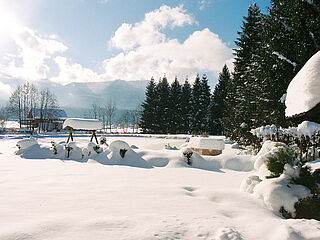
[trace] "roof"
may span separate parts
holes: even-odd
[[[102,129],[102,123],[97,119],[93,119],[75,118],[68,118],[64,121],[63,125],[63,129],[82,130],[98,130]]]

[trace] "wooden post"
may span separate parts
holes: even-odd
[[[69,135],[67,140],[67,144],[71,138],[71,141],[73,141],[73,139],[72,130],[71,132],[70,130]]]
[[[92,135],[90,141],[91,142],[92,142],[93,138],[95,138],[97,144],[98,144],[98,140],[96,135],[96,131],[94,131],[96,130],[92,131]]]

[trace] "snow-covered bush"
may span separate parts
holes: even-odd
[[[82,157],[85,158],[86,158],[92,155],[97,153],[98,154],[102,153],[103,152],[103,148],[96,144],[92,142],[89,142],[86,147],[82,149]]]
[[[65,145],[59,144],[57,144],[57,143],[53,141],[52,140],[50,149],[54,155],[58,155],[57,154],[62,152],[65,147]]]
[[[77,146],[76,142],[69,142],[69,143],[65,145],[65,149],[66,155],[67,158],[80,159],[82,158],[82,150],[81,148]]]
[[[320,169],[312,172],[311,168],[303,164],[297,157],[293,150],[284,143],[279,142],[265,141],[256,157],[255,165],[258,175],[251,176],[243,180],[240,187],[242,191],[252,193],[258,198],[262,199],[268,208],[278,213],[280,213],[287,218],[310,218],[319,219],[320,203],[319,197]],[[307,207],[311,207],[317,211],[313,213]],[[273,178],[268,178],[269,175]]]
[[[181,151],[183,160],[189,165],[192,165],[193,160],[192,158],[193,152],[191,148],[189,148],[185,147],[187,148],[183,148],[179,151]]]
[[[278,129],[275,125],[270,125],[264,126],[251,130],[251,133],[259,138],[264,141],[268,140],[272,140],[284,142],[288,145],[293,146],[299,149],[299,154],[301,159],[304,158],[306,162],[311,159],[315,159],[319,154],[317,150],[320,148],[320,124],[308,121],[304,121],[296,127],[283,128],[279,127]]]
[[[99,141],[101,145],[108,145],[107,142],[107,141],[106,137],[102,136],[100,137],[100,141]]]
[[[120,158],[124,158],[126,154],[126,153],[130,148],[130,146],[124,141],[120,140],[116,140],[111,143],[109,147],[112,152],[117,153],[122,157]]]
[[[267,158],[267,162],[266,162],[268,170],[272,173],[270,177],[278,177],[283,173],[285,164],[295,165],[294,164],[295,160],[295,156],[296,157],[294,153],[290,148],[282,146],[281,146],[274,148],[272,154],[270,154]]]
[[[304,186],[291,183],[292,176],[286,172],[279,176],[281,177],[266,179],[264,180],[254,187],[253,194],[258,198],[262,199],[268,208],[278,213],[279,213],[282,208],[289,212],[293,216],[295,216],[295,204],[301,199],[311,196],[311,190]]]

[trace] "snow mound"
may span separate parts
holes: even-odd
[[[253,192],[256,197],[262,199],[268,208],[273,211],[278,212],[282,207],[294,216],[295,212],[294,204],[300,200],[307,197],[311,194],[309,189],[302,185],[290,184],[291,178],[292,180],[292,175],[295,175],[294,170],[287,166],[285,171],[280,177],[276,178],[266,179],[261,182],[255,186]]]
[[[320,101],[320,94],[319,96],[320,88],[320,51],[319,51],[310,58],[304,66],[293,79],[290,83],[287,90],[287,95],[285,103],[286,105],[286,116],[288,117],[293,116],[297,114],[303,113],[308,111],[317,105]]]
[[[35,139],[31,138],[27,139],[23,139],[17,142],[16,146],[20,149],[22,149],[20,150],[26,149],[34,145],[37,145],[38,143]]]
[[[70,128],[77,130],[97,130],[102,129],[102,124],[99,120],[95,119],[91,119],[75,118],[69,118],[64,121],[63,126],[64,129],[69,127]]]
[[[315,133],[320,131],[320,124],[308,121],[305,121],[300,124],[299,124],[297,129],[299,134],[302,135],[308,136],[310,137],[315,134]]]
[[[224,150],[225,146],[225,143],[223,139],[210,138],[196,137],[192,137],[189,142],[188,147],[193,148],[209,149]]]
[[[224,157],[221,160],[220,159],[222,168],[237,171],[251,171],[253,168],[253,162],[251,156],[239,156],[227,155],[227,154],[222,156]]]
[[[120,140],[118,140],[111,142],[111,143],[109,147],[111,151],[116,151],[122,149],[124,149],[129,150],[130,148],[129,144],[124,141]]]
[[[243,240],[243,239],[240,233],[230,228],[222,228],[224,229],[220,229],[216,234],[215,239],[218,240]]]
[[[90,157],[96,154],[99,154],[103,152],[103,148],[96,144],[92,142],[89,142],[86,147],[82,149],[82,155],[85,159],[86,158]]]
[[[69,142],[65,147],[65,154],[66,156],[64,157],[69,158],[75,160],[79,160],[83,159],[82,150],[79,146],[78,147],[76,142]]]

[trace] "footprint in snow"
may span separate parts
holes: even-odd
[[[222,228],[224,229],[220,229],[216,234],[215,239],[218,240],[244,240],[239,232],[236,231],[230,228]]]
[[[188,186],[183,187],[182,188],[184,191],[185,195],[192,196],[192,197],[196,196],[194,192],[198,189],[197,188]]]

